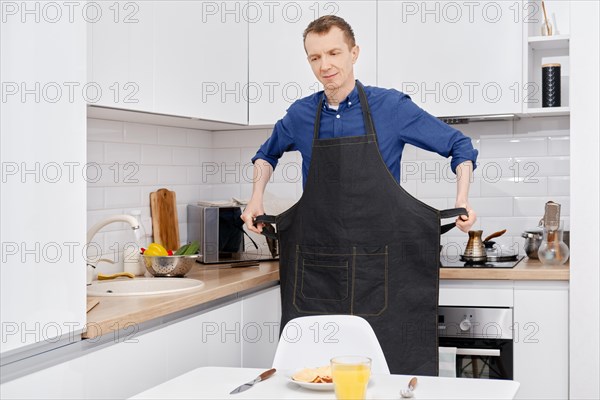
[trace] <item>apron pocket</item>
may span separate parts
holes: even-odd
[[[349,249],[340,249],[325,247],[297,246],[295,271],[294,304],[298,311],[308,313],[321,313],[325,314],[338,313],[346,314],[350,312],[350,271],[349,264],[352,258]]]
[[[352,282],[352,314],[363,316],[377,316],[382,314],[386,310],[388,303],[388,246],[364,246],[362,247],[354,247]]]

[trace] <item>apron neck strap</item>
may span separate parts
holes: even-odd
[[[375,130],[369,106],[367,100],[366,94],[363,85],[358,81],[355,82],[357,87],[362,113],[366,131],[365,135],[372,136],[376,142],[377,140]],[[318,106],[314,126],[314,133],[313,137],[315,140],[319,138],[320,121],[323,105],[325,95],[321,99]]]

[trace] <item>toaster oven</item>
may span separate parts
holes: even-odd
[[[199,241],[200,262],[207,264],[220,263],[232,263],[246,261],[256,261],[273,260],[278,258],[278,252],[277,241],[269,239],[264,236],[247,231],[241,218],[242,211],[241,207],[228,205],[224,206],[188,204],[187,209],[187,235],[188,241]]]

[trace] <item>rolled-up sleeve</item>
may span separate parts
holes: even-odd
[[[292,133],[293,125],[289,113],[276,123],[271,135],[260,147],[256,154],[251,160],[253,164],[258,159],[262,159],[270,163],[274,170],[284,152],[295,150]]]
[[[476,162],[478,154],[477,150],[473,148],[471,139],[456,129],[446,124],[417,106],[407,95],[403,95],[399,100],[397,116],[400,129],[400,139],[407,143],[429,151],[435,152],[444,157],[452,157],[451,162],[451,169],[454,174],[458,165],[466,161],[472,161],[474,170],[476,167]]]

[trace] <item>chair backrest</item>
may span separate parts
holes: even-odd
[[[273,367],[279,370],[295,371],[304,368],[311,368],[329,365],[330,359],[336,356],[351,355],[366,356],[372,358],[372,373],[379,374],[390,374],[385,357],[378,340],[372,328],[364,318],[351,315],[320,315],[296,318],[287,323],[282,332],[273,362]]]

